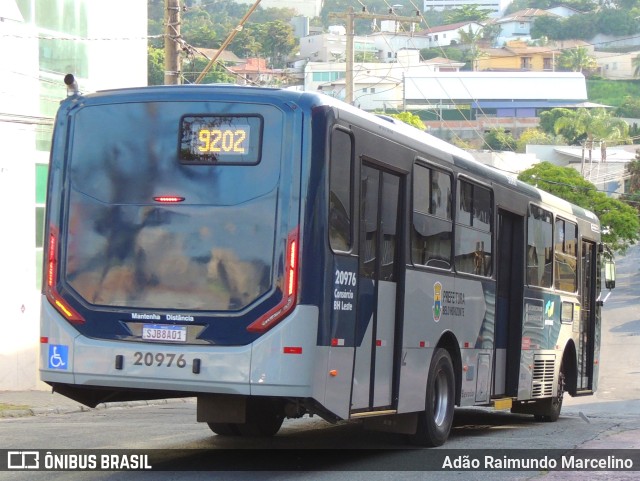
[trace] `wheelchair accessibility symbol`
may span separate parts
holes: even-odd
[[[48,368],[53,369],[64,370],[68,370],[68,346],[64,345],[49,345]]]

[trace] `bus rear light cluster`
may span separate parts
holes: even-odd
[[[285,269],[283,277],[282,298],[280,302],[272,309],[267,312],[247,327],[248,332],[263,333],[281,321],[295,307],[297,299],[298,279],[298,243],[299,229],[295,228],[288,236],[285,256]]]
[[[47,259],[47,271],[45,293],[48,300],[55,309],[64,316],[67,321],[76,324],[81,324],[85,322],[83,318],[59,295],[56,288],[57,284],[58,245],[58,233],[55,227],[51,226],[48,240]]]

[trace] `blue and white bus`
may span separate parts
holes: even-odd
[[[313,413],[331,422],[360,420],[370,428],[405,433],[418,445],[441,446],[449,435],[455,406],[493,406],[551,421],[558,419],[565,391],[574,396],[594,393],[598,378],[602,244],[597,216],[475,161],[470,154],[411,127],[394,123],[319,94],[239,86],[173,86],[118,90],[71,96],[61,104],[55,123],[48,187],[40,356],[41,378],[57,392],[92,407],[102,402],[197,396],[197,418],[220,435],[274,435],[285,419]]]

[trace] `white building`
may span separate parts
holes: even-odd
[[[300,46],[299,57],[306,58],[313,62],[328,62],[345,61],[346,55],[346,34],[344,26],[331,27],[329,33],[305,36],[300,39]],[[378,51],[373,37],[354,36],[354,54],[365,53],[371,56],[371,58],[378,58]]]
[[[560,16],[550,11],[536,8],[527,8],[495,20],[494,23],[500,26],[501,30],[496,39],[496,45],[500,46],[511,40],[531,40],[531,28],[536,19],[542,17],[553,17],[560,18]]]
[[[482,102],[495,104],[499,102],[514,109],[523,102],[531,103],[538,102],[551,105],[552,102],[562,102],[566,105],[571,103],[587,101],[586,81],[583,74],[571,72],[457,72],[453,73],[443,72],[436,73],[412,71],[405,75],[405,98],[408,104],[414,104],[418,107],[436,102],[449,104],[462,103],[475,103],[481,106]]]
[[[632,79],[636,78],[634,74],[636,68],[633,63],[636,58],[640,56],[640,50],[635,50],[637,51],[624,53],[614,52],[595,51],[591,54],[595,57],[597,63],[600,75],[605,78],[615,80],[628,79]]]
[[[439,11],[451,9],[467,5],[477,5],[480,10],[490,10],[494,15],[498,16],[502,15],[511,2],[513,0],[424,0],[423,5],[423,11],[427,13],[431,10]]]
[[[442,58],[432,59],[421,63],[418,50],[402,50],[397,53],[397,61],[393,63],[355,63],[354,68],[354,104],[365,110],[384,110],[391,109],[404,110],[405,98],[405,77],[409,76],[414,77],[435,75],[439,72],[456,72],[465,64]],[[346,62],[308,62],[304,68],[304,91],[321,91],[337,98],[344,99],[346,90],[345,81]]]
[[[375,46],[378,52],[378,58],[385,62],[398,62],[398,52],[412,50],[419,50],[430,47],[430,39],[424,35],[416,33],[413,34],[404,32],[386,32],[382,31],[373,34],[368,38],[372,38]]]
[[[353,104],[361,109],[369,111],[386,111],[387,109],[402,110],[402,78],[388,76],[381,72],[376,75],[372,75],[361,68],[356,68],[354,73]],[[345,96],[345,78],[321,85],[318,89],[318,91],[339,99],[344,100]]]
[[[0,65],[0,213],[4,228],[0,240],[0,262],[4,275],[0,277],[0,301],[4,308],[0,321],[0,390],[29,389],[43,387],[37,379],[40,284],[42,269],[43,224],[46,184],[53,119],[60,100],[66,96],[66,88],[62,79],[66,73],[74,73],[83,92],[109,88],[147,85],[147,5],[145,0],[112,0],[105,2],[90,0],[50,0],[43,2],[32,0],[0,0],[0,49],[3,61]]]
[[[448,46],[461,43],[461,38],[460,31],[469,32],[470,30],[473,34],[477,34],[483,27],[479,22],[466,21],[468,22],[459,22],[454,24],[442,25],[430,28],[420,32],[420,35],[426,37],[428,43],[424,46],[431,48]]]

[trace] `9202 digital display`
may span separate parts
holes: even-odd
[[[260,150],[262,131],[262,117],[253,116],[191,115],[182,118],[180,128],[180,162],[186,164],[257,164],[260,159]]]

